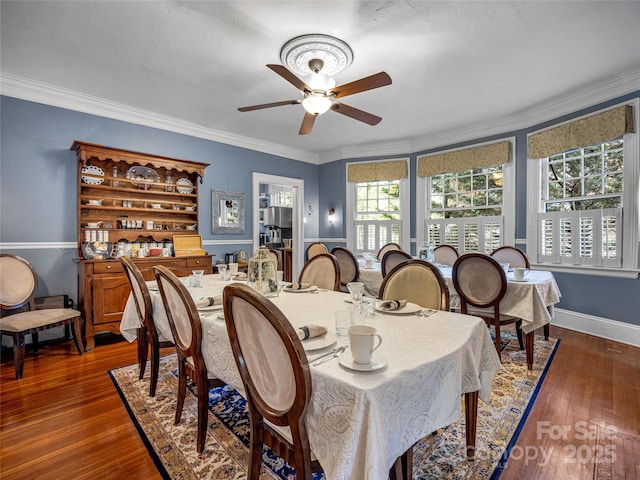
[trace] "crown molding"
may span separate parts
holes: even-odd
[[[348,146],[318,154],[252,138],[214,130],[168,116],[161,115],[25,78],[0,72],[0,93],[7,96],[160,129],[270,154],[317,165],[349,158],[369,158],[378,156],[405,155],[523,129],[581,110],[635,91],[640,90],[640,67],[572,92],[553,97],[538,105],[522,110],[502,119],[458,129],[454,132],[446,131],[408,140],[364,145]]]
[[[252,138],[206,128],[196,124],[167,116],[158,114],[67,89],[6,73],[0,72],[0,93],[3,95],[52,106],[127,122],[231,145],[317,165],[319,161],[317,154],[279,144],[257,140]]]

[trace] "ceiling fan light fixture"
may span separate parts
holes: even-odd
[[[307,82],[306,82],[309,87],[315,91],[316,90],[328,91],[335,87],[336,83],[334,79],[326,75],[314,73],[309,76]]]
[[[331,108],[332,102],[330,98],[319,92],[313,92],[306,95],[302,102],[303,108],[309,113],[313,115],[320,115],[325,113]]]

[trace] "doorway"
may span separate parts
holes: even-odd
[[[282,177],[255,172],[252,174],[253,236],[253,250],[259,249],[260,243],[260,200],[261,186],[270,185],[281,187],[290,187],[293,191],[292,218],[291,227],[292,249],[292,279],[297,279],[304,263],[304,227],[302,219],[303,215],[304,193],[304,180],[286,177]]]

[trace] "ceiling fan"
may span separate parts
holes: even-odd
[[[270,64],[266,66],[279,75],[301,91],[303,98],[238,108],[239,111],[244,112],[280,106],[302,104],[305,110],[305,114],[298,135],[305,135],[311,133],[316,117],[330,110],[344,115],[372,126],[378,124],[383,118],[334,100],[336,99],[392,84],[391,78],[385,71],[336,87],[333,78],[320,73],[324,65],[323,59],[313,58],[307,63],[311,74],[309,85],[281,64]]]

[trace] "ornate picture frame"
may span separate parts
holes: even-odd
[[[245,230],[245,217],[244,192],[232,192],[217,190],[212,190],[212,234],[244,234]]]

